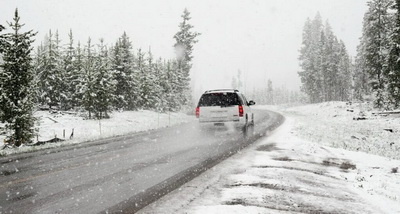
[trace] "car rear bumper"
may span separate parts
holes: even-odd
[[[199,119],[199,122],[200,126],[205,126],[203,127],[210,126],[226,126],[231,127],[240,128],[246,125],[246,122],[244,118],[237,118],[239,119],[231,120],[217,120],[203,119]]]

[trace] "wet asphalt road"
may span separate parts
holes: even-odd
[[[255,127],[247,137],[238,131],[221,128],[217,130],[200,131],[197,122],[189,123],[163,129],[84,143],[65,147],[9,156],[0,158],[0,213],[133,213],[183,184],[266,134],[267,131],[275,128],[283,122],[283,117],[278,114],[264,110],[255,110]]]

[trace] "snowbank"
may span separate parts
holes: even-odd
[[[69,113],[62,112],[54,114],[50,113],[47,111],[39,111],[34,114],[38,119],[36,127],[39,131],[35,141],[46,141],[56,137],[67,140],[62,142],[48,144],[40,146],[24,146],[20,148],[0,150],[0,155],[6,155],[15,153],[32,151],[46,148],[57,147],[67,144],[72,144],[104,138],[122,135],[132,133],[151,130],[187,122],[194,120],[194,117],[181,113],[159,113],[151,111],[142,110],[138,111],[112,112],[110,119],[96,120],[88,120],[71,112]],[[4,135],[0,135],[1,142],[3,142],[5,137]],[[72,133],[73,131],[73,137],[70,139]]]

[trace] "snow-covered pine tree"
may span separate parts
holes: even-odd
[[[161,94],[162,99],[161,102],[162,112],[170,111],[171,109],[173,92],[173,84],[171,76],[172,76],[171,66],[171,62],[169,61],[164,61],[163,63],[161,76],[161,80],[160,84],[162,89]]]
[[[312,41],[311,36],[311,21],[308,17],[303,27],[302,42],[299,58],[301,70],[297,73],[300,77],[301,83],[302,83],[301,90],[305,93],[310,97],[310,102],[314,102],[315,101],[311,98],[314,96],[311,96],[313,92],[313,82],[311,79],[311,69],[313,65],[312,66],[311,55],[312,55],[311,50],[311,45]]]
[[[350,100],[351,96],[352,79],[351,66],[351,61],[346,49],[345,45],[343,41],[339,41],[339,50],[338,54],[339,60],[337,65],[338,67],[338,71],[336,84],[335,91],[335,96],[336,100],[342,101],[346,101]]]
[[[160,82],[159,78],[160,72],[157,66],[157,62],[154,61],[153,55],[151,51],[151,49],[149,49],[146,60],[147,61],[146,72],[146,76],[147,76],[146,80],[148,84],[150,87],[147,93],[147,100],[146,109],[157,109],[157,105],[159,98],[159,94],[161,90]]]
[[[128,85],[125,80],[125,76],[123,72],[122,71],[122,63],[120,43],[120,39],[118,39],[118,41],[114,44],[116,45],[111,48],[111,54],[110,58],[111,64],[111,68],[114,75],[114,79],[116,82],[116,89],[115,93],[116,97],[114,101],[114,106],[118,109],[122,109],[127,106],[124,95],[123,91],[128,89]]]
[[[124,33],[121,37],[121,52],[123,73],[124,72],[126,76],[127,89],[129,89],[123,93],[125,93],[124,98],[125,96],[127,104],[126,108],[129,110],[137,110],[138,108],[138,102],[140,102],[139,90],[138,85],[139,85],[138,80],[138,73],[136,68],[135,70],[135,57],[134,53],[132,49],[132,44],[129,38],[126,33],[125,31]]]
[[[55,34],[55,45],[54,49],[55,53],[56,71],[56,75],[58,78],[58,84],[54,87],[57,92],[59,104],[59,108],[63,110],[66,110],[70,108],[69,101],[68,88],[68,84],[69,86],[67,79],[69,77],[69,73],[67,73],[66,67],[64,63],[64,53],[59,36],[58,29]]]
[[[317,55],[316,68],[320,71],[316,72],[317,81],[316,82],[319,93],[319,102],[326,101],[330,99],[332,92],[332,88],[330,82],[332,82],[332,78],[330,78],[332,75],[332,68],[330,62],[332,53],[329,51],[332,51],[332,46],[333,41],[330,35],[330,31],[329,26],[325,26],[325,30],[321,30],[320,37],[316,51]]]
[[[302,46],[300,50],[300,54],[299,59],[302,70],[298,72],[301,79],[302,85],[302,90],[309,96],[311,104],[322,101],[323,93],[323,76],[321,67],[322,63],[321,54],[324,41],[320,39],[325,37],[321,35],[323,31],[322,19],[318,12],[313,20],[307,19],[305,25],[303,29]]]
[[[355,62],[353,75],[354,87],[353,91],[354,95],[354,98],[361,101],[364,101],[365,97],[371,94],[371,92],[369,82],[369,75],[366,68],[366,38],[367,37],[363,36],[360,39],[360,43],[357,47],[357,54],[355,58]],[[364,16],[363,27],[363,29],[366,29],[366,26],[368,22],[368,17],[366,13]]]
[[[104,44],[104,40],[102,38],[98,47],[99,53],[95,56],[93,76],[94,78],[93,93],[97,95],[93,97],[94,101],[94,106],[93,108],[97,119],[107,118],[109,117],[108,112],[111,112],[112,106],[114,100],[115,86],[115,82],[113,79],[113,74],[111,70],[108,56],[108,52],[107,48]]]
[[[17,146],[31,142],[34,134],[34,123],[35,119],[33,115],[34,106],[32,85],[34,76],[31,64],[32,60],[30,54],[32,50],[31,44],[36,33],[31,30],[27,32],[21,32],[22,25],[20,22],[20,17],[16,8],[13,20],[15,22],[10,22],[9,25],[13,32],[5,34],[1,36],[4,49],[3,52],[3,58],[4,62],[1,66],[2,70],[0,73],[0,108],[3,113],[1,116],[1,121],[6,122],[6,128],[12,132],[7,136],[6,141],[11,144]]]
[[[182,108],[182,95],[180,89],[180,79],[178,75],[178,64],[176,60],[171,60],[167,62],[167,77],[169,86],[168,89],[169,90],[168,97],[168,111],[176,111]]]
[[[274,92],[272,82],[269,78],[268,80],[267,85],[267,104],[272,105],[274,105],[275,104],[274,99]]]
[[[243,87],[243,84],[241,75],[242,73],[240,69],[237,72],[236,77],[234,76],[232,77],[231,84],[232,89],[236,89],[240,91],[242,91]]]
[[[152,87],[149,95],[150,109],[157,109],[159,97],[159,93],[161,92],[160,80],[159,76],[161,75],[161,69],[157,66],[160,64],[156,61],[154,61],[153,54],[152,55],[150,48],[147,56],[148,70]]]
[[[159,100],[157,106],[157,110],[161,112],[166,112],[168,109],[169,103],[168,103],[170,87],[168,76],[168,65],[167,61],[160,58],[159,58],[158,62],[157,60],[158,68],[157,81],[159,82],[160,90],[158,97]]]
[[[137,83],[137,79],[134,67],[134,55],[132,51],[132,44],[129,39],[125,31],[122,36],[118,40],[115,45],[111,55],[111,67],[113,71],[114,75],[114,79],[116,82],[116,89],[115,93],[116,97],[115,102],[115,107],[119,109],[124,109],[133,110],[137,109],[137,102],[140,101],[138,96]]]
[[[69,39],[67,46],[62,55],[62,60],[63,60],[62,64],[63,68],[62,67],[63,73],[63,86],[64,88],[63,93],[63,97],[62,106],[64,110],[67,110],[74,107],[78,106],[76,101],[74,98],[76,91],[76,87],[79,80],[79,73],[75,67],[75,62],[76,58],[75,55],[76,55],[74,46],[74,41],[73,36],[71,28],[70,31],[68,35]]]
[[[44,42],[38,47],[38,50],[34,60],[35,79],[37,79],[37,97],[37,103],[43,106],[47,105],[46,96],[47,98],[46,93],[47,93],[45,89],[48,85],[49,84],[46,84],[49,73],[47,70],[48,56],[48,45],[47,47],[48,38],[46,34]]]
[[[87,44],[85,48],[84,55],[82,70],[83,71],[82,76],[82,80],[78,86],[81,97],[82,97],[81,104],[88,113],[89,119],[93,118],[92,117],[92,114],[95,113],[95,101],[97,94],[96,95],[95,82],[95,54],[93,49],[93,45],[91,44],[91,40],[89,37]]]
[[[148,65],[146,61],[144,51],[143,53],[141,49],[138,49],[136,58],[135,59],[135,69],[138,75],[137,77],[139,81],[138,80],[138,85],[139,95],[140,99],[137,104],[139,108],[148,109],[149,103],[149,98],[150,92],[152,85],[149,73]]]
[[[193,26],[189,22],[191,18],[190,16],[190,12],[185,8],[182,16],[183,20],[179,25],[179,31],[175,34],[173,38],[174,38],[176,42],[174,46],[177,56],[177,67],[176,71],[179,79],[178,93],[180,94],[182,99],[181,101],[181,105],[187,105],[191,101],[190,84],[190,71],[192,66],[193,52],[193,45],[199,41],[196,38],[201,34],[192,30]]]
[[[323,68],[324,63],[326,58],[323,54],[323,48],[326,42],[326,38],[322,21],[322,18],[319,11],[312,21],[311,26],[311,37],[312,41],[311,46],[311,53],[312,51],[311,59],[313,66],[311,70],[311,73],[313,81],[314,88],[313,92],[314,98],[316,102],[320,102],[325,101],[324,98],[325,93],[324,76],[325,74]],[[282,89],[281,94],[281,102],[283,102],[283,95],[284,91]]]
[[[153,70],[154,68],[155,80],[155,84],[154,82],[155,88],[154,92],[155,94],[155,98],[156,102],[154,108],[159,112],[165,112],[166,103],[165,98],[166,100],[166,96],[164,93],[164,87],[166,83],[166,79],[165,70],[166,72],[162,58],[161,57],[154,63]]]
[[[342,80],[343,76],[350,78],[350,72],[349,68],[351,63],[344,45],[339,42],[332,30],[328,21],[326,22],[325,26],[322,24],[321,17],[318,12],[314,20],[307,19],[304,27],[303,36],[303,40],[299,58],[302,70],[299,73],[302,84],[302,91],[306,93],[309,97],[311,103],[318,102],[347,99],[349,93],[348,92],[351,88],[351,81],[346,80]]]
[[[390,36],[390,44],[388,60],[388,68],[386,71],[385,75],[387,78],[389,98],[390,100],[389,102],[396,108],[400,108],[400,0],[395,1],[394,9],[396,10],[394,22],[394,27],[392,32]]]
[[[83,68],[84,60],[84,51],[82,50],[80,41],[78,41],[78,43],[76,47],[75,52],[73,63],[73,69],[72,73],[73,77],[70,78],[71,83],[70,87],[72,98],[71,96],[72,101],[71,103],[73,107],[82,107],[82,94],[83,94],[80,90],[83,84],[82,82],[84,78],[84,72]]]
[[[33,87],[36,88],[32,91],[34,91],[34,101],[36,104],[40,104],[41,102],[41,96],[39,84],[40,82],[40,76],[41,72],[44,68],[46,57],[45,52],[46,54],[46,52],[44,47],[42,43],[40,46],[38,46],[35,54],[33,58],[32,69],[33,69],[34,77]]]
[[[367,23],[363,25],[363,32],[362,36],[365,41],[365,66],[366,70],[369,74],[371,89],[375,96],[375,106],[379,108],[383,108],[387,99],[385,95],[387,80],[384,74],[386,67],[385,62],[387,58],[389,43],[389,34],[391,27],[391,18],[388,12],[389,8],[393,5],[393,0],[371,0],[368,4],[369,8],[366,14],[367,19],[364,19]]]
[[[42,53],[45,54],[43,68],[39,71],[39,87],[42,104],[48,105],[50,108],[55,107],[60,107],[61,96],[63,88],[62,63],[60,52],[60,41],[58,38],[58,31],[54,39],[51,31],[49,31],[48,39],[45,44],[45,50],[47,51]]]
[[[238,87],[237,86],[238,84],[236,79],[233,75],[232,77],[231,84],[232,89],[237,89]]]
[[[325,22],[325,28],[323,33],[325,42],[322,48],[322,62],[323,66],[321,67],[323,76],[322,80],[324,89],[323,92],[323,98],[321,101],[339,100],[337,93],[339,91],[338,86],[338,64],[340,55],[339,52],[339,46],[338,41],[332,30],[332,29],[328,21]]]

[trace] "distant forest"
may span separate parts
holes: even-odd
[[[319,13],[318,13],[313,20],[307,19],[304,28],[302,46],[300,53],[300,65],[302,69],[299,73],[302,84],[302,89],[308,96],[311,103],[314,103],[334,100],[347,101],[351,98],[351,62],[345,46],[344,42],[338,39],[333,32],[328,20],[323,24],[322,18]]]
[[[308,19],[304,26],[302,46],[299,57],[301,68],[300,74],[302,85],[302,91],[307,94],[310,103],[314,103],[328,101],[350,101],[354,100],[363,101],[372,101],[377,108],[384,109],[388,109],[399,108],[400,104],[400,0],[372,0],[368,2],[368,10],[364,15],[362,36],[357,51],[357,55],[353,60],[349,57],[344,43],[335,36],[328,22],[323,24],[321,16],[318,13],[313,20]]]
[[[180,25],[180,30],[174,37],[176,41],[175,48],[179,51],[183,51],[182,57],[174,59],[163,59],[154,57],[150,49],[145,51],[139,48],[135,51],[128,35],[124,32],[112,46],[105,46],[103,39],[94,44],[90,37],[85,44],[74,41],[72,29],[69,34],[69,40],[65,42],[60,41],[58,33],[49,32],[43,42],[37,50],[33,60],[33,68],[35,76],[35,102],[43,106],[54,107],[64,110],[76,108],[83,108],[89,112],[89,118],[93,113],[96,118],[107,117],[107,113],[113,109],[129,110],[146,109],[161,111],[177,111],[190,103],[189,77],[192,57],[192,45],[198,41],[194,38],[199,34],[191,31],[192,26],[189,24],[190,14],[186,9],[182,15],[183,21]]]
[[[248,88],[244,83],[241,70],[238,70],[236,76],[232,77],[231,83],[231,87],[235,89],[239,89],[239,90],[244,92],[247,98],[255,100],[257,104],[266,105],[279,105],[286,104],[290,105],[303,103],[307,103],[307,98],[305,94],[297,90],[290,90],[283,85],[278,87],[274,86],[271,79],[265,80],[265,84],[262,84],[263,88],[253,86]]]
[[[71,110],[88,112],[88,117],[98,119],[107,118],[110,111],[115,110],[132,110],[145,109],[163,112],[170,111],[177,111],[190,105],[191,97],[189,76],[192,65],[192,50],[199,34],[192,30],[193,26],[189,23],[191,18],[188,10],[184,10],[178,32],[173,36],[176,44],[171,44],[171,48],[175,48],[178,57],[171,59],[163,59],[154,57],[150,50],[134,49],[128,35],[124,33],[110,46],[105,45],[104,41],[93,42],[90,38],[83,44],[74,40],[73,31],[70,30],[68,41],[60,41],[58,32],[50,31],[37,49],[32,47],[36,34],[34,30],[23,32],[19,14],[17,8],[12,22],[8,22],[8,26],[0,25],[0,116],[1,122],[6,124],[6,128],[11,133],[6,139],[9,143],[17,146],[31,141],[34,132],[33,128],[35,119],[32,114],[37,108],[55,110]]]

